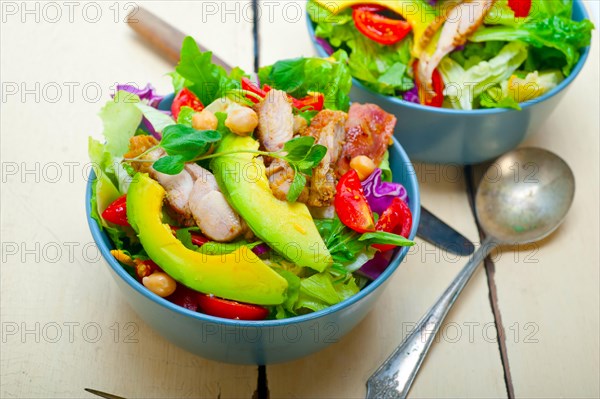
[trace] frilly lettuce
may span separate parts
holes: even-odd
[[[589,45],[591,41],[591,31],[595,28],[590,20],[577,21],[557,16],[550,16],[543,19],[524,23],[516,26],[499,26],[483,27],[477,30],[469,39],[474,42],[497,41],[508,41],[512,42],[521,41],[537,48],[548,47],[560,51],[564,57],[563,65],[560,65],[565,76],[568,76],[580,57],[579,49]]]
[[[445,95],[454,108],[469,110],[473,109],[473,101],[487,89],[508,79],[519,67],[526,59],[528,54],[526,45],[517,41],[508,44],[504,46],[497,56],[487,61],[483,61],[476,65],[466,70],[461,67],[459,63],[448,57],[444,58],[440,64],[439,68],[446,85],[445,90]]]
[[[279,61],[270,66],[262,67],[259,71],[259,77],[261,84],[267,84],[277,89],[285,91],[296,98],[302,98],[310,92],[322,92],[325,97],[325,107],[329,109],[336,109],[347,111],[349,107],[349,94],[352,83],[352,78],[347,65],[347,54],[343,51],[338,51],[327,59],[313,58],[298,58]]]

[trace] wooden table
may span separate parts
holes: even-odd
[[[92,397],[82,389],[92,388],[127,397],[250,397],[267,387],[272,398],[364,397],[366,379],[397,345],[467,260],[441,251],[420,240],[400,267],[374,311],[349,335],[321,353],[294,362],[266,367],[266,384],[256,366],[233,366],[205,360],[182,351],[157,335],[132,312],[118,291],[96,249],[85,222],[83,194],[88,172],[87,135],[99,136],[102,127],[96,115],[117,82],[152,83],[163,93],[170,90],[170,81],[164,74],[172,68],[134,35],[122,21],[134,3],[53,3],[54,7],[39,3],[3,2],[2,9],[0,73],[2,81],[0,153],[2,163],[1,218],[2,249],[1,290],[0,397],[55,398]],[[411,391],[411,397],[599,397],[599,172],[599,56],[596,33],[589,61],[560,106],[527,144],[547,148],[561,155],[573,169],[578,182],[574,205],[560,230],[536,246],[501,250],[485,268],[478,271],[450,314]],[[228,62],[251,71],[254,63],[252,2],[153,2],[140,3],[215,51]],[[470,177],[444,166],[417,165],[423,204],[476,243],[480,238],[466,192]],[[304,26],[303,2],[267,2],[259,2],[260,65],[266,65],[279,59],[314,54]]]

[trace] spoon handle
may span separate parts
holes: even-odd
[[[367,398],[406,398],[411,386],[422,363],[426,356],[435,336],[449,311],[465,286],[484,259],[497,244],[492,238],[488,236],[471,258],[436,302],[422,318],[413,330],[369,379],[367,383]]]

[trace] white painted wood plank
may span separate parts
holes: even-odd
[[[151,83],[163,93],[171,91],[169,78],[164,75],[173,68],[140,42],[124,22],[115,23],[113,5],[120,7],[119,21],[125,19],[124,3],[94,2],[101,7],[101,17],[94,23],[86,21],[81,13],[83,4],[74,9],[73,22],[69,22],[67,9],[62,8],[62,20],[51,24],[41,13],[39,22],[35,22],[36,15],[2,14],[0,72],[3,85],[0,144],[2,164],[1,209],[2,265],[0,269],[2,336],[0,347],[0,397],[52,398],[91,397],[82,390],[88,387],[127,397],[251,397],[256,387],[257,372],[255,366],[232,366],[205,360],[180,350],[156,334],[135,315],[118,291],[103,261],[98,259],[85,219],[84,194],[88,168],[87,135],[101,136],[101,124],[97,114],[117,82]],[[162,2],[140,3],[196,37],[206,46],[212,46],[229,62],[248,68],[252,66],[251,22],[227,20],[225,29],[219,12],[202,22],[202,4],[197,2]],[[29,9],[42,6],[42,2],[27,2]],[[9,95],[5,88],[15,86],[19,92]],[[33,90],[22,100],[22,87]],[[88,20],[94,18],[92,6],[88,6]],[[74,88],[71,99],[68,84]],[[26,3],[13,2],[18,8]],[[56,99],[56,87],[62,88]],[[81,91],[86,84],[90,92]]]
[[[418,245],[409,255],[396,273],[373,312],[348,336],[322,352],[292,363],[266,367],[272,397],[334,397],[345,398],[364,397],[366,379],[401,341],[406,333],[435,300],[467,260],[447,254],[419,240]],[[473,279],[442,329],[442,339],[433,348],[411,391],[411,397],[504,397],[506,392],[490,306],[487,296],[488,292],[484,273],[480,271]],[[462,176],[456,179],[447,167],[417,165],[423,204],[474,241],[478,241],[476,228],[470,212]],[[272,21],[261,20],[261,61],[264,66],[279,59],[313,55],[304,17],[292,18],[291,11],[295,6],[288,5],[289,14],[283,13],[283,5],[292,2],[285,2],[274,8]],[[304,2],[294,2],[303,8]]]
[[[599,146],[599,68],[598,35],[596,31],[593,38],[593,46],[587,65],[571,86],[558,108],[552,113],[537,135],[533,136],[524,146],[536,146],[548,149],[563,157],[572,168],[576,178],[576,193],[573,205],[563,225],[553,235],[534,246],[525,246],[518,252],[506,251],[496,263],[496,280],[499,304],[507,334],[507,348],[516,397],[583,397],[596,398],[600,396],[599,349],[598,337],[600,332],[599,321],[600,286],[599,265]]]

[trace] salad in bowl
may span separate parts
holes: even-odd
[[[428,106],[465,110],[493,108],[521,109],[523,103],[538,98],[555,88],[572,73],[581,56],[580,52],[590,44],[593,24],[589,19],[573,20],[573,0],[325,0],[310,0],[307,9],[314,28],[315,37],[320,46],[329,53],[342,49],[349,53],[348,64],[353,77],[373,92]]]
[[[183,43],[180,62],[172,74],[174,95],[158,96],[150,85],[142,89],[122,84],[100,113],[104,126],[104,142],[90,138],[89,149],[95,172],[89,207],[90,216],[111,240],[111,254],[144,289],[188,310],[226,319],[247,320],[287,319],[326,309],[355,295],[384,272],[396,249],[413,245],[415,230],[406,189],[393,181],[388,152],[397,118],[373,104],[349,104],[351,78],[345,52],[334,53],[329,59],[303,58],[281,61],[259,70],[260,85],[237,67],[229,73],[211,62],[211,53],[200,51],[192,38],[187,37]]]

